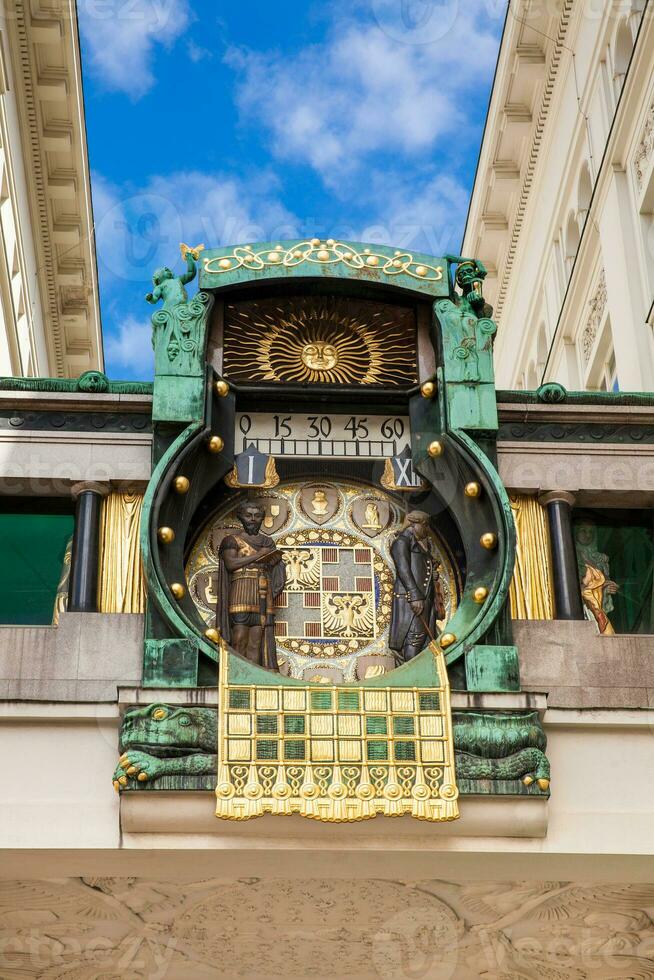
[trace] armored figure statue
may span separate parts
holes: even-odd
[[[429,516],[420,510],[408,513],[403,527],[394,540],[390,548],[396,571],[389,638],[389,646],[395,652],[398,665],[412,659],[421,652],[429,640],[435,638],[439,631],[437,620],[445,618],[445,606],[437,564],[428,545]]]
[[[274,670],[278,669],[274,631],[274,600],[285,587],[285,566],[272,538],[259,532],[266,513],[258,504],[245,502],[237,509],[237,516],[243,527],[243,532],[229,535],[223,539],[219,551],[219,572],[217,618],[217,627],[224,638],[238,653],[261,666]]]

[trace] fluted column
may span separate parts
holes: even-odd
[[[572,508],[576,499],[571,492],[558,490],[545,492],[539,499],[547,510],[552,552],[555,607],[555,618],[565,620],[580,620],[585,618],[581,596],[578,568],[572,525]]]
[[[68,606],[69,612],[98,612],[99,541],[102,500],[110,491],[109,484],[89,482],[73,484],[71,491],[76,500],[75,525],[73,539]]]

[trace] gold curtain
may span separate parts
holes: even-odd
[[[55,598],[52,625],[58,626],[61,613],[67,611],[70,573],[72,553],[72,544],[73,540],[72,535],[67,542],[59,581]]]
[[[145,592],[142,568],[139,532],[143,497],[142,493],[124,492],[112,492],[103,500],[100,547],[100,562],[98,596],[98,607],[100,612],[113,613],[143,613],[145,606]]]
[[[535,497],[517,494],[509,496],[517,533],[516,560],[514,575],[510,588],[510,607],[512,619],[554,619],[553,580],[549,528],[545,509]]]

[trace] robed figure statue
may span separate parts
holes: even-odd
[[[439,632],[437,621],[445,618],[445,604],[437,564],[429,547],[429,515],[420,511],[412,511],[407,514],[403,527],[396,536],[390,548],[396,571],[389,637],[389,646],[395,652],[397,665],[401,664],[417,656],[431,639],[435,639]]]
[[[219,561],[217,615],[216,625],[222,636],[240,654],[258,665],[278,671],[274,630],[274,600],[283,591],[285,583],[285,566],[272,538],[259,532],[265,516],[265,510],[257,504],[245,502],[237,509],[237,517],[243,527],[243,532],[227,535],[220,544]]]

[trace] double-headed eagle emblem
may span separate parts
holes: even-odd
[[[366,594],[356,593],[327,593],[323,600],[323,612],[325,628],[328,635],[335,635],[350,638],[372,635],[374,626],[374,617],[371,597]]]
[[[310,591],[319,590],[320,586],[320,559],[319,552],[315,549],[284,549],[283,557],[286,567],[286,590],[292,592]]]

